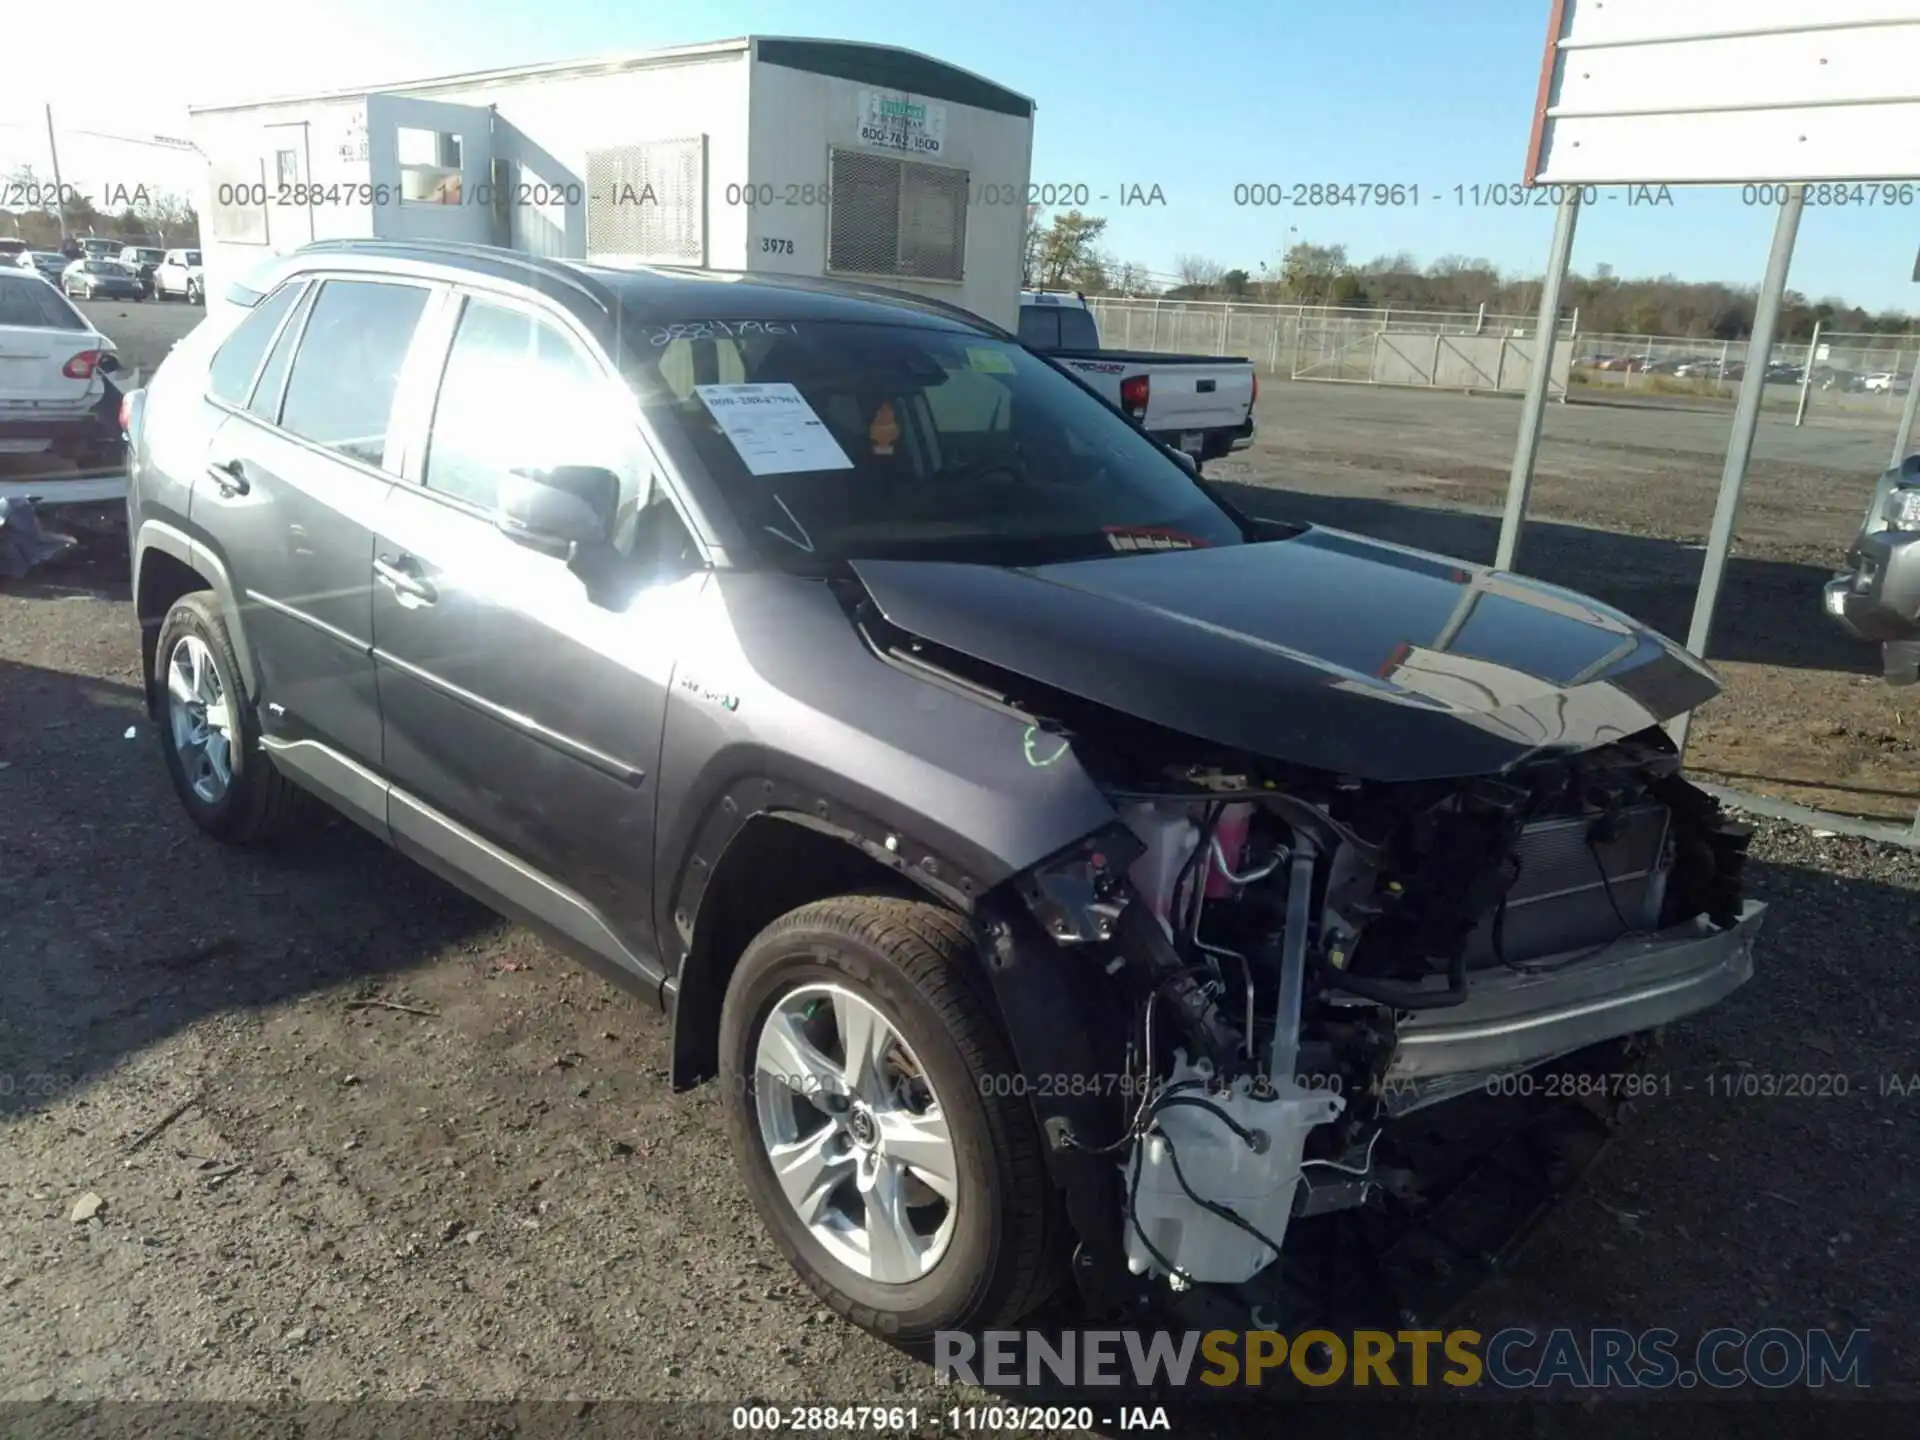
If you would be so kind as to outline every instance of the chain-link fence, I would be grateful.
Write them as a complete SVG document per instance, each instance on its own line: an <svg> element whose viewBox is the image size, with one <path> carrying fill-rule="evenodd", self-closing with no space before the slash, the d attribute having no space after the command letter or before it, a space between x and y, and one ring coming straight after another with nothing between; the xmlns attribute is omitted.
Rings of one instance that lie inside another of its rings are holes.
<svg viewBox="0 0 1920 1440"><path fill-rule="evenodd" d="M1767 382L1763 403L1770 409L1817 409L1897 416L1920 363L1920 335L1835 333L1804 340L1776 342L1765 362ZM1581 334L1576 341L1572 375L1573 393L1659 394L1732 399L1754 358L1747 342L1612 335Z"/></svg>
<svg viewBox="0 0 1920 1440"><path fill-rule="evenodd" d="M1414 385L1460 389L1517 390L1525 388L1532 364L1534 318L1489 312L1246 304L1228 302L1143 300L1096 297L1088 299L1106 347L1151 352L1243 356L1267 374L1292 379ZM1558 395L1566 382L1563 355L1549 389ZM1574 335L1574 320L1563 320L1559 336L1564 348Z"/></svg>

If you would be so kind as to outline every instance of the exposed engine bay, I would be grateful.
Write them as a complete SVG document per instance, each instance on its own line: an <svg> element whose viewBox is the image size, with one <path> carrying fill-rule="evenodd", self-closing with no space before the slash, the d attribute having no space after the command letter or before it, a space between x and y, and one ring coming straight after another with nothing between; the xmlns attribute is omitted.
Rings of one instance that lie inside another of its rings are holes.
<svg viewBox="0 0 1920 1440"><path fill-rule="evenodd" d="M1418 1286L1489 1265L1596 1155L1620 1106L1638 1093L1630 1078L1659 1027L1717 1001L1751 975L1750 943L1764 907L1742 900L1741 871L1749 833L1683 777L1667 736L1657 730L1574 756L1539 760L1490 778L1391 784L1211 764L1168 767L1157 782L1109 790L1122 823L1024 877L1021 898L1055 944L1099 964L1125 1030L1116 1135L1051 1124L1053 1143L1115 1168L1126 1271L1189 1302L1227 1298L1265 1317L1328 1312L1328 1297L1360 1290L1413 1314ZM1509 1193L1486 1192L1489 1168Z"/></svg>

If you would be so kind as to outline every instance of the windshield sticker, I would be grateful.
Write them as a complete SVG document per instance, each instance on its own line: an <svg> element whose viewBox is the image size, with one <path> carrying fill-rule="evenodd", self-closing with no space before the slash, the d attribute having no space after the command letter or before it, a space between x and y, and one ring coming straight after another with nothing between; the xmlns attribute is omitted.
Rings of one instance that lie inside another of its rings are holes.
<svg viewBox="0 0 1920 1440"><path fill-rule="evenodd" d="M722 338L741 338L751 335L791 335L797 333L797 326L791 322L772 320L702 320L670 324L648 332L648 343L655 347L662 347L677 340L702 340Z"/></svg>
<svg viewBox="0 0 1920 1440"><path fill-rule="evenodd" d="M694 389L751 473L758 476L854 468L852 462L810 405L791 383L763 383L700 385Z"/></svg>
<svg viewBox="0 0 1920 1440"><path fill-rule="evenodd" d="M1174 531L1153 527L1104 526L1107 539L1114 550L1124 552L1185 550L1209 547L1206 541Z"/></svg>
<svg viewBox="0 0 1920 1440"><path fill-rule="evenodd" d="M966 353L970 370L983 373L1008 374L1016 373L1014 364L1009 357L997 350L975 347L967 347Z"/></svg>

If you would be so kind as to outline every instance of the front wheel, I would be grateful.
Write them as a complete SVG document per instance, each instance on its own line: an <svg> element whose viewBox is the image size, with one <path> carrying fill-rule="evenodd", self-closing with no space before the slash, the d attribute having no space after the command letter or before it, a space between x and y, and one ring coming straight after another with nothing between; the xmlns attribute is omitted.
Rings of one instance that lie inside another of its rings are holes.
<svg viewBox="0 0 1920 1440"><path fill-rule="evenodd" d="M201 590L177 600L162 624L155 651L154 688L160 699L162 747L168 769L181 803L198 826L217 839L242 844L268 839L293 827L306 813L305 795L275 769L262 746L226 623L213 593Z"/></svg>
<svg viewBox="0 0 1920 1440"><path fill-rule="evenodd" d="M1056 1202L1033 1113L1011 1080L1015 1072L961 918L927 902L861 895L813 903L779 919L751 943L730 981L721 1019L721 1067L730 1139L753 1202L778 1245L813 1290L840 1315L897 1342L925 1341L938 1331L1010 1323L1044 1300L1058 1278Z"/></svg>
<svg viewBox="0 0 1920 1440"><path fill-rule="evenodd" d="M189 280L186 290L186 301L191 305L198 305L204 302L204 290L202 282Z"/></svg>

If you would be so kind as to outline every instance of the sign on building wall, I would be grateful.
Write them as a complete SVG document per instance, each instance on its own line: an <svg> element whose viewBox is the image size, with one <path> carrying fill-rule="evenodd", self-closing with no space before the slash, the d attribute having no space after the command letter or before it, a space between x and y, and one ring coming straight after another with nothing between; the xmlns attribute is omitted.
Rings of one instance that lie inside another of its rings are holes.
<svg viewBox="0 0 1920 1440"><path fill-rule="evenodd" d="M339 158L346 162L367 162L369 158L369 142L365 110L357 107L348 117L343 138L339 147Z"/></svg>
<svg viewBox="0 0 1920 1440"><path fill-rule="evenodd" d="M943 151L946 108L903 92L863 90L859 94L857 138L862 145L926 156L939 156Z"/></svg>

